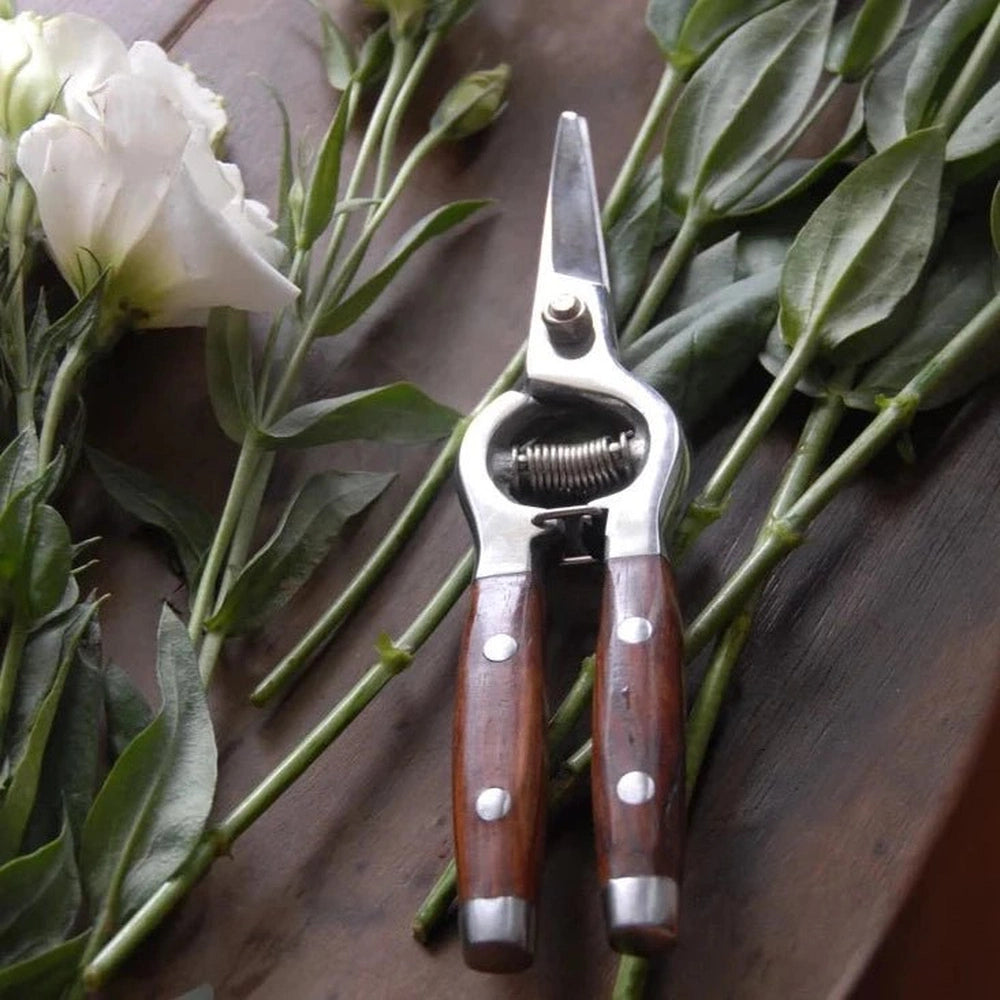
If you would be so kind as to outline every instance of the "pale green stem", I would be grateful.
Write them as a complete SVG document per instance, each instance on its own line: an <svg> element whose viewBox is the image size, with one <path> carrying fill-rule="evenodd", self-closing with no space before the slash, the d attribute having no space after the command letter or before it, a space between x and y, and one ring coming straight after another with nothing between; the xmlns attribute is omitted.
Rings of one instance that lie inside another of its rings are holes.
<svg viewBox="0 0 1000 1000"><path fill-rule="evenodd" d="M648 960L637 956L625 955L619 961L618 970L612 993L612 1000L634 1000L643 996L645 989L648 974L649 964Z"/></svg>
<svg viewBox="0 0 1000 1000"><path fill-rule="evenodd" d="M983 76L987 72L1000 45L1000 3L996 8L933 120L933 125L944 128L945 132L950 134L961 119Z"/></svg>
<svg viewBox="0 0 1000 1000"><path fill-rule="evenodd" d="M442 31L436 30L429 33L424 39L399 90L387 119L381 141L374 185L372 192L372 198L381 198L387 189L388 178L402 121L408 109L417 88L437 47L444 36Z"/></svg>
<svg viewBox="0 0 1000 1000"><path fill-rule="evenodd" d="M817 337L814 329L803 333L759 404L730 447L706 485L690 507L676 533L674 551L681 554L685 553L704 528L718 518L724 510L733 484L745 465L792 395L799 380L814 357Z"/></svg>
<svg viewBox="0 0 1000 1000"><path fill-rule="evenodd" d="M73 399L77 391L79 378L85 369L89 359L82 340L78 340L72 344L63 358L57 370L48 397L39 437L38 470L44 470L54 456L57 433L67 404Z"/></svg>
<svg viewBox="0 0 1000 1000"><path fill-rule="evenodd" d="M362 140L343 199L348 200L357 197L367 168L372 156L380 145L384 128L400 89L405 80L414 56L415 45L412 39L404 37L395 42L389 72ZM330 277L344 237L349 218L345 213L336 218L317 282L318 296L322 298L324 289Z"/></svg>
<svg viewBox="0 0 1000 1000"><path fill-rule="evenodd" d="M469 422L479 411L516 382L523 369L525 350L522 346L468 417L458 423L444 446L399 515L360 569L340 594L295 646L256 687L251 696L253 704L262 705L288 686L329 642L347 619L360 605L385 573L392 561L415 529L453 468L462 439Z"/></svg>
<svg viewBox="0 0 1000 1000"><path fill-rule="evenodd" d="M715 727L732 672L748 638L759 595L759 589L720 637L689 716L686 729L687 766L686 773L688 796L692 794ZM780 484L772 500L765 523L782 515L802 494L813 479L843 414L844 406L841 396L834 393L817 401L807 421L794 454L787 465ZM754 545L764 540L762 531Z"/></svg>
<svg viewBox="0 0 1000 1000"><path fill-rule="evenodd" d="M274 353L279 339L281 329L289 309L281 309L269 326L262 357L260 374L257 389L257 404L262 405L267 393ZM289 280L300 287L300 295L304 296L306 292L303 276L310 257L310 252L297 248L294 253L288 274Z"/></svg>
<svg viewBox="0 0 1000 1000"><path fill-rule="evenodd" d="M10 624L5 646L2 664L0 664L0 748L2 748L6 733L6 726L14 696L21 661L28 634L28 628L15 617Z"/></svg>
<svg viewBox="0 0 1000 1000"><path fill-rule="evenodd" d="M784 557L802 541L802 534L839 491L910 423L920 403L948 374L982 348L1000 331L1000 296L989 303L897 393L845 451L834 461L781 517L774 519L765 530L762 541L729 578L687 631L685 648L688 655L693 656L738 614L755 589Z"/></svg>
<svg viewBox="0 0 1000 1000"><path fill-rule="evenodd" d="M658 310L680 271L691 255L703 226L703 220L692 210L685 215L680 229L634 310L619 338L622 348L630 345L648 330Z"/></svg>
<svg viewBox="0 0 1000 1000"><path fill-rule="evenodd" d="M218 591L213 612L217 612L223 606L233 582L244 567L256 527L259 511L274 462L274 454L269 452L260 457L253 478L244 495L242 509L232 539ZM204 686L208 687L227 635L226 631L209 629L204 637L199 654L199 670Z"/></svg>
<svg viewBox="0 0 1000 1000"><path fill-rule="evenodd" d="M229 854L238 838L286 791L337 738L377 695L406 665L408 660L379 661L369 668L351 690L305 738L219 824L206 831L177 870L117 932L86 967L83 979L88 989L99 989L131 953L162 921L200 879L218 856ZM458 565L433 598L395 642L395 648L407 654L413 655L432 634L471 581L475 558L470 554Z"/></svg>
<svg viewBox="0 0 1000 1000"><path fill-rule="evenodd" d="M10 344L12 351L9 360L16 384L14 388L18 432L34 426L34 399L31 387L24 310L24 273L26 266L26 237L34 209L34 197L32 189L23 178L18 177L14 183L7 214L8 266L13 277L9 311L13 328Z"/></svg>
<svg viewBox="0 0 1000 1000"><path fill-rule="evenodd" d="M630 190L637 175L642 168L657 133L668 114L677 94L684 84L684 78L669 61L661 77L655 93L637 133L608 195L602 215L604 230L608 231L620 215L628 198Z"/></svg>
<svg viewBox="0 0 1000 1000"><path fill-rule="evenodd" d="M226 502L201 574L191 609L189 621L189 635L196 648L200 642L203 625L215 600L217 580L224 563L233 535L243 512L245 496L253 481L261 454L260 446L253 432L248 432L244 439L231 482Z"/></svg>

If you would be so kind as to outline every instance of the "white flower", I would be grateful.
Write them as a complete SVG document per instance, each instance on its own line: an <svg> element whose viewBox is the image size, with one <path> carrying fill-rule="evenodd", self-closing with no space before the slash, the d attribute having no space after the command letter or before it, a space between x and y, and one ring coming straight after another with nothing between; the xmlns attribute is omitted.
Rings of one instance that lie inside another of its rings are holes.
<svg viewBox="0 0 1000 1000"><path fill-rule="evenodd" d="M36 194L39 215L53 259L76 293L82 295L104 269L108 271L106 302L139 328L201 324L212 306L226 305L252 311L272 312L290 303L299 290L271 265L283 254L283 246L270 235L274 228L261 204L245 199L238 168L217 162L209 145L212 119L200 100L178 101L176 87L164 86L162 67L145 72L159 58L147 51L138 58L142 73L116 73L90 92L86 101L67 101L66 115L51 114L21 136L16 162Z"/></svg>

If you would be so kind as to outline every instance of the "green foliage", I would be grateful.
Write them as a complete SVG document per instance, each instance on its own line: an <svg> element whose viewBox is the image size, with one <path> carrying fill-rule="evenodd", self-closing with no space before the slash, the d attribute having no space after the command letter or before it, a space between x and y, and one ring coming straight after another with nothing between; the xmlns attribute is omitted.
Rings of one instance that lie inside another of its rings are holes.
<svg viewBox="0 0 1000 1000"><path fill-rule="evenodd" d="M84 826L81 848L81 871L90 909L123 919L140 906L179 865L200 835L212 803L216 777L215 740L195 656L185 628L170 609L164 608L160 621L157 644L157 673L164 704L152 722L133 740L117 760L95 800Z"/></svg>
<svg viewBox="0 0 1000 1000"><path fill-rule="evenodd" d="M39 954L0 969L0 1000L58 1000L75 978L87 944L89 932L84 932Z"/></svg>
<svg viewBox="0 0 1000 1000"><path fill-rule="evenodd" d="M1000 82L997 82L985 92L959 123L948 139L945 157L952 171L964 181L993 168L1000 159Z"/></svg>
<svg viewBox="0 0 1000 1000"><path fill-rule="evenodd" d="M616 320L623 322L639 298L656 242L662 207L662 163L657 159L643 172L629 191L621 212L606 237L606 251Z"/></svg>
<svg viewBox="0 0 1000 1000"><path fill-rule="evenodd" d="M73 927L82 899L80 884L73 853L73 841L68 822L64 823L60 836L31 853L15 858L0 867L0 968L19 962L46 951L63 940Z"/></svg>
<svg viewBox="0 0 1000 1000"><path fill-rule="evenodd" d="M308 403L294 409L261 433L260 440L265 447L307 447L347 440L376 440L400 443L415 443L438 440L448 435L458 418L456 412L435 402L411 383L395 383L386 386L350 393L339 397Z"/></svg>
<svg viewBox="0 0 1000 1000"><path fill-rule="evenodd" d="M677 103L667 130L664 148L663 180L666 203L678 214L693 213L704 220L725 213L732 203L743 197L749 180L758 172L763 158L794 126L808 106L822 69L834 6L832 0L790 0L753 19L728 38L693 76Z"/></svg>
<svg viewBox="0 0 1000 1000"><path fill-rule="evenodd" d="M835 27L827 58L826 67L829 72L836 74L848 81L856 81L862 79L893 44L907 19L911 0L866 0L863 4Z"/></svg>
<svg viewBox="0 0 1000 1000"><path fill-rule="evenodd" d="M803 337L818 338L825 350L836 354L841 363L860 361L885 346L859 336L887 316L916 282L932 244L945 141L939 131L931 130L914 134L858 166L817 209L796 238L784 266L780 294L782 335L789 345Z"/></svg>
<svg viewBox="0 0 1000 1000"><path fill-rule="evenodd" d="M468 200L455 202L437 209L428 214L405 233L386 257L379 269L350 295L344 299L330 304L320 315L317 324L322 336L329 336L340 333L354 324L371 306L413 254L429 240L444 233L465 221L471 215L490 202L486 200Z"/></svg>
<svg viewBox="0 0 1000 1000"><path fill-rule="evenodd" d="M352 101L349 88L341 96L337 109L320 147L306 191L301 223L297 235L297 245L300 250L308 250L324 231L332 219L339 189L342 156Z"/></svg>
<svg viewBox="0 0 1000 1000"><path fill-rule="evenodd" d="M247 431L253 426L256 418L252 349L247 314L242 311L224 307L211 310L206 330L206 371L210 398L217 422L229 438L241 444Z"/></svg>
<svg viewBox="0 0 1000 1000"><path fill-rule="evenodd" d="M358 58L353 45L344 35L327 9L319 0L311 0L321 22L323 63L329 83L334 90L345 91L351 82L357 69Z"/></svg>
<svg viewBox="0 0 1000 1000"><path fill-rule="evenodd" d="M102 674L102 682L105 714L107 719L109 750L113 759L117 759L136 736L150 724L153 718L153 712L145 698L125 671L112 662L107 664Z"/></svg>
<svg viewBox="0 0 1000 1000"><path fill-rule="evenodd" d="M249 631L260 626L273 614L286 604L327 554L347 520L361 512L381 494L394 477L390 474L360 472L348 473L331 471L312 476L292 499L271 536L243 568L228 591L221 607L205 624L208 629L233 634Z"/></svg>
<svg viewBox="0 0 1000 1000"><path fill-rule="evenodd" d="M173 545L189 587L195 583L214 531L214 521L196 502L181 492L166 486L150 475L94 449L88 449L87 454L90 465L104 489L123 509L143 523L163 533Z"/></svg>

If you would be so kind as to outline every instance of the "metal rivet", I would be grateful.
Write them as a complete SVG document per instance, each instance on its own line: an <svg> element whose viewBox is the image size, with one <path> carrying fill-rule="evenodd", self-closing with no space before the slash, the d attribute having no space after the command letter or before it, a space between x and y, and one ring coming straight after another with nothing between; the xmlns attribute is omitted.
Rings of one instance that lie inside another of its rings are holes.
<svg viewBox="0 0 1000 1000"><path fill-rule="evenodd" d="M642 771L631 771L622 775L617 782L616 791L618 797L623 803L634 805L645 803L653 797L655 790L655 782L650 775Z"/></svg>
<svg viewBox="0 0 1000 1000"><path fill-rule="evenodd" d="M628 644L639 644L649 639L653 631L652 623L646 618L639 616L633 616L621 620L617 626L616 633L619 640Z"/></svg>
<svg viewBox="0 0 1000 1000"><path fill-rule="evenodd" d="M477 796L475 804L476 813L481 820L488 822L500 819L507 815L511 807L511 797L509 792L501 787L493 786L481 790Z"/></svg>
<svg viewBox="0 0 1000 1000"><path fill-rule="evenodd" d="M554 296L548 304L547 311L550 318L563 322L573 319L581 313L583 306L579 298L568 292L562 292Z"/></svg>
<svg viewBox="0 0 1000 1000"><path fill-rule="evenodd" d="M518 642L511 636L504 633L498 633L491 636L483 643L483 655L492 662L502 662L511 658L518 649Z"/></svg>

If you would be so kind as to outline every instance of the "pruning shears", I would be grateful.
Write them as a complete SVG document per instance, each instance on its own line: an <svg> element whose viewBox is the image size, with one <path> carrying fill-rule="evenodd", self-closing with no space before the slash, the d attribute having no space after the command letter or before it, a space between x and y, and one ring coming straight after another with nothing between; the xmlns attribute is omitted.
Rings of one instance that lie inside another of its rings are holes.
<svg viewBox="0 0 1000 1000"><path fill-rule="evenodd" d="M477 542L478 561L459 668L453 748L453 804L461 930L466 963L476 969L498 972L522 970L532 959L547 797L546 714L542 668L544 625L540 570L545 559L579 562L603 561L605 572L594 691L592 791L597 860L612 947L644 955L661 949L675 938L685 799L683 739L682 633L673 577L663 549L663 529L687 483L687 453L679 423L667 402L619 363L587 124L576 113L564 112L558 122L529 334L524 391L504 392L471 422L459 453L459 477L463 502Z"/></svg>

